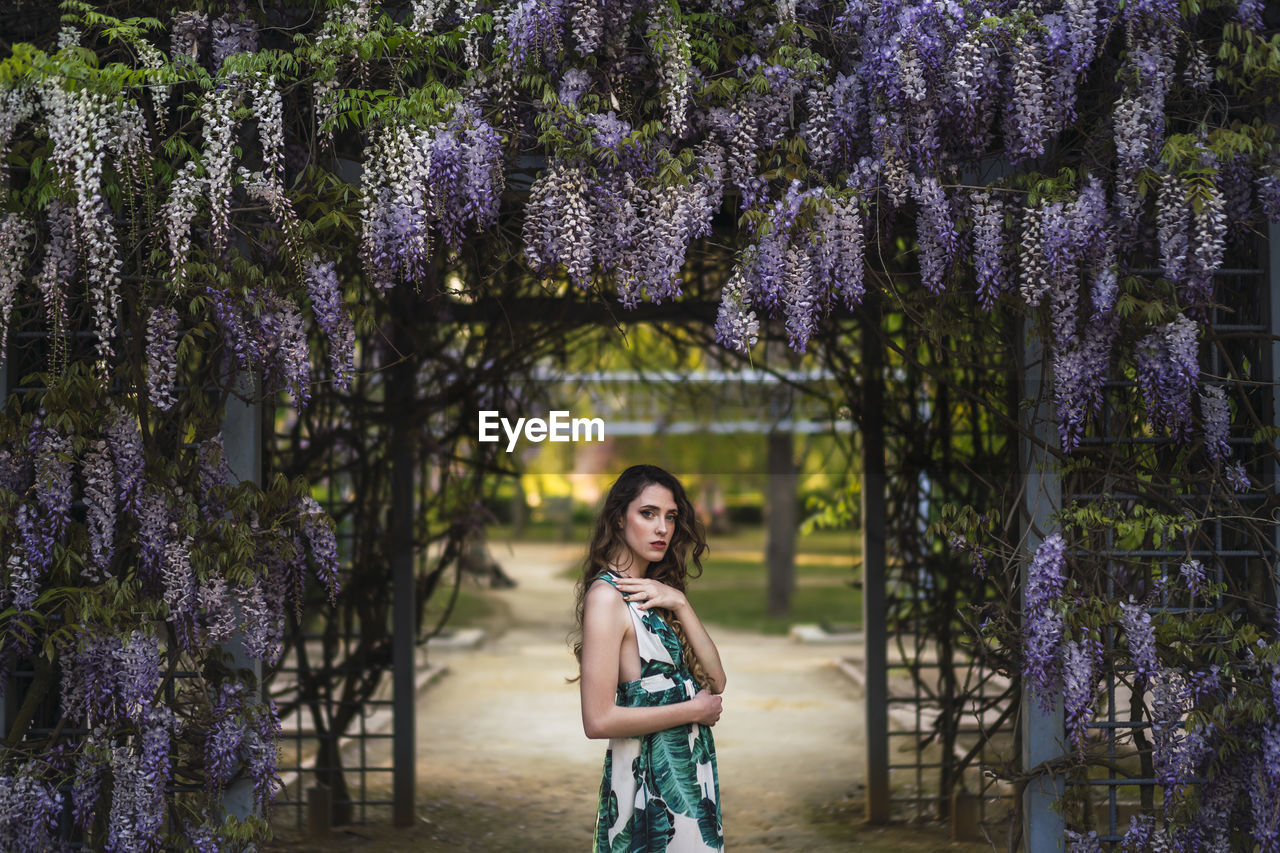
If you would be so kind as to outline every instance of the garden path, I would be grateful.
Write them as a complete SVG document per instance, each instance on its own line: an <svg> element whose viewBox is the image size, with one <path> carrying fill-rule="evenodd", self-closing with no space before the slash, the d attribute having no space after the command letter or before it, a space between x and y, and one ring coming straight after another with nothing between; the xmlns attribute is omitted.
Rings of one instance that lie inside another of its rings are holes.
<svg viewBox="0 0 1280 853"><path fill-rule="evenodd" d="M510 548L496 544L493 554L519 585L486 593L496 605L489 640L477 650L432 652L450 671L420 696L418 735L418 824L410 830L370 825L337 830L331 843L283 838L271 849L391 853L395 851L474 851L478 853L560 853L589 850L604 742L586 740L581 729L576 685L565 682L575 668L565 640L572 626L572 583L563 573L581 551L567 546L520 544ZM985 845L953 844L937 829L861 826L861 693L837 671L833 660L858 651L850 646L807 646L783 638L712 628L729 676L722 719L715 728L727 849L736 853L779 851L830 853L849 851L974 851L991 849Z"/></svg>

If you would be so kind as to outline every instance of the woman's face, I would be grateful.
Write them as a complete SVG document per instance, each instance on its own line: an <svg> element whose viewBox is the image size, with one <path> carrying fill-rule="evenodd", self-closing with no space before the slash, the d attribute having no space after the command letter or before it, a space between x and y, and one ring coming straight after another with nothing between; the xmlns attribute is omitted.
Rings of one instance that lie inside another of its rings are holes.
<svg viewBox="0 0 1280 853"><path fill-rule="evenodd" d="M650 484L642 490L626 509L623 521L623 536L626 547L625 552L619 556L619 569L637 574L647 569L648 563L662 560L671 544L671 537L674 533L678 509L671 490L658 484Z"/></svg>

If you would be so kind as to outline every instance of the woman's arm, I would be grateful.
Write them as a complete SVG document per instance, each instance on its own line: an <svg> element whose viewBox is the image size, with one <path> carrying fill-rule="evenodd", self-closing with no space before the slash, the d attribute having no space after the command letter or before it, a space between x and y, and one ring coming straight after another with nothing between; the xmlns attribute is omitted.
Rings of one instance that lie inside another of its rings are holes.
<svg viewBox="0 0 1280 853"><path fill-rule="evenodd" d="M617 580L618 587L627 596L634 596L641 610L664 608L672 612L681 623L690 646L707 675L710 682L710 692L716 694L723 693L727 679L717 648L684 594L671 587L651 579L622 577Z"/></svg>
<svg viewBox="0 0 1280 853"><path fill-rule="evenodd" d="M626 605L608 583L596 583L588 590L585 603L580 690L584 731L589 738L634 737L694 722L712 726L720 716L721 698L700 692L693 699L675 704L648 708L629 708L616 705L616 696L619 679L619 660L630 619Z"/></svg>
<svg viewBox="0 0 1280 853"><path fill-rule="evenodd" d="M709 680L709 691L714 694L721 694L725 689L727 678L717 648L686 598L682 607L673 608L672 612L680 622L690 646L704 670Z"/></svg>

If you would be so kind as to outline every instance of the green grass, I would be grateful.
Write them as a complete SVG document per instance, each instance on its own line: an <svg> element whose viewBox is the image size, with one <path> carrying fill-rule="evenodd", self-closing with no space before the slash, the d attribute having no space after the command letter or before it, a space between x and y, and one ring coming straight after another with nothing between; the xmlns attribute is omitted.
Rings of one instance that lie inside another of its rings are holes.
<svg viewBox="0 0 1280 853"><path fill-rule="evenodd" d="M861 624L862 590L851 587L850 582L858 579L861 556L860 538L851 531L821 531L797 538L796 585L792 594L790 612L786 618L770 617L767 612L767 573L764 561L764 530L756 529L714 539L709 557L704 562L704 575L689 584L689 598L703 621L710 624L777 635L786 634L792 624L801 623Z"/></svg>
<svg viewBox="0 0 1280 853"><path fill-rule="evenodd" d="M843 625L861 625L862 590L851 587L846 581L854 577L848 568L835 575L825 566L817 573L803 566L797 568L797 582L792 594L790 612L786 618L774 618L767 615L767 576L763 562L729 561L712 561L708 565L702 578L691 582L687 596L701 619L708 624L778 635L786 634L793 623L829 623Z"/></svg>
<svg viewBox="0 0 1280 853"><path fill-rule="evenodd" d="M565 525L550 522L526 523L518 541L547 543L552 542L566 542L583 543L584 548L592 533L592 526L584 522L570 524L570 535L565 536ZM494 524L487 529L489 542L507 542L513 540L513 526L505 524Z"/></svg>
<svg viewBox="0 0 1280 853"><path fill-rule="evenodd" d="M444 630L480 626L496 614L498 610L491 601L483 595L483 590L464 577L458 598ZM424 630L434 629L446 609L452 593L452 588L447 586L436 590L426 604L422 626Z"/></svg>

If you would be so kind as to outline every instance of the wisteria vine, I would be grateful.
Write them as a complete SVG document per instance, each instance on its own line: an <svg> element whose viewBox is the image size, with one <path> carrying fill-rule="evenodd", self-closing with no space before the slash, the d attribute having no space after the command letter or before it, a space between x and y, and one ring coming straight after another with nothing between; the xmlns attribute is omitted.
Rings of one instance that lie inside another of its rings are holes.
<svg viewBox="0 0 1280 853"><path fill-rule="evenodd" d="M305 406L324 388L350 389L362 340L356 333L362 298L431 288L465 252L502 250L526 263L532 286L611 290L624 308L678 299L694 286L689 261L711 241L730 249L714 332L721 345L746 355L772 334L803 350L876 291L1022 318L1044 344L1058 451L1082 459L1118 380L1128 382L1129 429L1205 475L1224 502L1257 486L1256 459L1245 454L1235 376L1206 376L1204 352L1231 246L1280 212L1280 151L1264 94L1280 77L1266 46L1278 23L1254 0L1190 9L1164 0L959 3L694 0L415 2L403 9L366 0L335 1L322 16L229 0L120 21L68 2L68 24L0 61L0 355L40 379L37 391L13 395L0 428L0 664L59 651L63 713L90 734L75 742L10 750L0 771L0 838L12 849L46 849L63 808L107 849L154 849L177 840L200 849L239 849L263 828L219 824L216 795L240 773L252 779L261 804L271 799L275 713L256 689L223 672L165 699L167 662L210 660L239 626L247 653L270 666L281 653L284 614L299 603L308 574L334 595L339 560L330 523L303 483L248 485L227 471L217 412L231 395ZM1096 684L1119 665L1146 700L1159 775L1173 802L1198 778L1217 809L1134 822L1131 849L1212 836L1247 797L1260 815L1276 811L1268 763L1257 761L1240 787L1216 787L1206 743L1276 752L1279 706L1207 716L1211 702L1255 691L1280 660L1276 626L1255 627L1253 650L1210 668L1170 656L1161 606L1173 594L1203 603L1223 585L1192 555L1158 587L1128 578L1105 594L1085 583L1067 522L1028 559L1024 623L1007 637L1040 704L1064 703L1071 751L1087 762ZM74 614L78 640L40 635L70 590L94 603ZM206 799L181 800L163 789L197 755ZM16 333L53 335L48 359L30 364ZM1246 832L1274 846L1274 826L1259 818ZM1195 517L1162 522L1190 537ZM123 594L135 609L107 606Z"/></svg>

